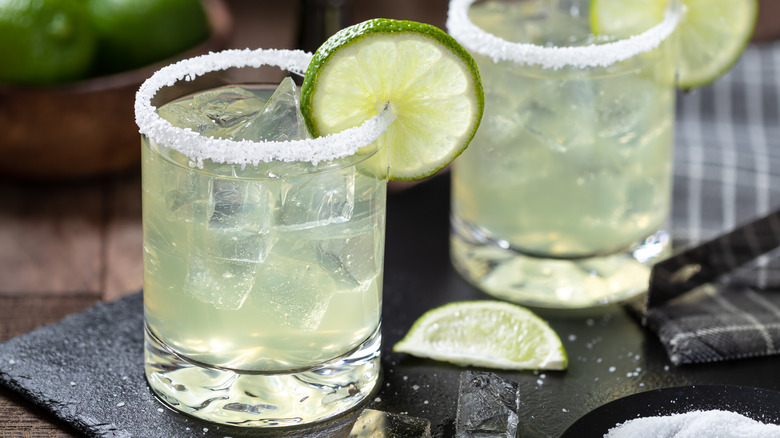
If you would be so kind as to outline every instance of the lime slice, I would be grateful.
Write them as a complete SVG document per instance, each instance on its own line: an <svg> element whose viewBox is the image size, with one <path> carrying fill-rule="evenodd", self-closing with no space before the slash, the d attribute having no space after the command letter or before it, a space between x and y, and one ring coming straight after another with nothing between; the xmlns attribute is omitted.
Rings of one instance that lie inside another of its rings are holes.
<svg viewBox="0 0 780 438"><path fill-rule="evenodd" d="M497 301L468 301L451 303L428 311L415 322L406 336L393 347L393 351L406 353L416 356L449 362L462 366L476 366L511 370L534 369L562 370L568 366L567 354L557 334L546 322L527 309L510 303Z"/></svg>
<svg viewBox="0 0 780 438"><path fill-rule="evenodd" d="M678 42L677 66L679 75L679 88L688 89L706 85L724 74L738 59L753 33L757 17L758 5L756 0L682 0L685 10L685 15L675 31ZM593 0L591 4L591 24L594 34L625 37L643 32L662 20L669 0Z"/></svg>
<svg viewBox="0 0 780 438"><path fill-rule="evenodd" d="M451 37L436 27L422 23L384 19L373 19L344 29L336 33L317 50L307 71L301 89L301 109L311 133L316 136L332 134L359 125L386 107L395 114L396 119L379 139L378 147L388 146L389 179L414 180L430 176L456 158L467 147L479 124L483 111L484 97L477 66L472 57Z"/></svg>

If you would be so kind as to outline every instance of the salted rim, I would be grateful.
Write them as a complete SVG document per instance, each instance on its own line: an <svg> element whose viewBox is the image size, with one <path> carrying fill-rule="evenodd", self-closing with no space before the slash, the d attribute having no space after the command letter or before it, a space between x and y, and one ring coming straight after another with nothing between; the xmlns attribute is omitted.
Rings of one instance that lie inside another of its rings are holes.
<svg viewBox="0 0 780 438"><path fill-rule="evenodd" d="M579 47L552 47L523 43L509 42L483 30L471 22L468 17L468 7L477 0L450 0L446 25L449 33L461 44L472 51L491 58L494 62L509 61L521 64L539 65L546 69L557 69L567 66L579 68L594 67L604 67L630 58L640 53L649 51L654 49L673 32L681 18L684 5L677 8L667 8L663 21L643 33L613 42L597 45L593 44Z"/></svg>
<svg viewBox="0 0 780 438"><path fill-rule="evenodd" d="M221 139L203 136L188 128L178 128L159 116L151 102L155 94L164 86L171 86L181 80L191 81L207 73L231 68L275 66L296 74L304 75L313 54L299 50L259 49L231 49L186 59L162 68L145 81L136 93L135 104L135 117L140 133L153 139L158 144L178 151L191 159L190 165L201 168L204 160L209 159L216 163L244 165L249 164L256 165L261 162L280 161L310 162L315 165L322 161L327 161L352 155L360 149L374 142L387 128L395 118L391 111L381 112L360 125L338 133L312 139L284 141L258 141Z"/></svg>

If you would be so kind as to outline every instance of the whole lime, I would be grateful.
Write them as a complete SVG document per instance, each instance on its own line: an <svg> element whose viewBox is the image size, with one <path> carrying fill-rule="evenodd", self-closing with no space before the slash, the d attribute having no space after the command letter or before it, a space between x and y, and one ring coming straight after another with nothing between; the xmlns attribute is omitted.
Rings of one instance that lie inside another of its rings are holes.
<svg viewBox="0 0 780 438"><path fill-rule="evenodd" d="M96 45L96 41L85 2L78 0L0 0L0 54L4 60L0 62L0 83L19 85L33 85L48 84L67 81L83 77L89 72Z"/></svg>
<svg viewBox="0 0 780 438"><path fill-rule="evenodd" d="M207 18L202 2L198 0L87 0L92 21L98 36L97 68L99 73L111 73L133 69L166 59L193 47L207 38L210 32Z"/></svg>

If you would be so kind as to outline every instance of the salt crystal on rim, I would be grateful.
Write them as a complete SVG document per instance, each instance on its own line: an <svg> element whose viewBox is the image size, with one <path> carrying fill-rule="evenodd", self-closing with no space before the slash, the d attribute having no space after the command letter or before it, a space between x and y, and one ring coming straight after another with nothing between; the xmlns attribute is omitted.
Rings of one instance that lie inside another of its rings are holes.
<svg viewBox="0 0 780 438"><path fill-rule="evenodd" d="M628 59L640 53L653 50L673 32L684 12L684 5L677 8L668 8L662 22L642 33L622 40L598 45L594 44L578 47L548 47L525 43L516 43L507 41L483 30L471 22L468 17L468 9L475 0L450 0L446 25L449 33L462 45L473 52L492 58L494 62L509 61L521 64L539 65L545 69L557 69L567 66L578 68L603 67Z"/></svg>
<svg viewBox="0 0 780 438"><path fill-rule="evenodd" d="M395 115L387 108L361 125L338 133L313 139L285 141L280 142L219 139L202 136L188 128L178 128L159 116L150 101L161 88L172 85L181 80L191 81L198 77L210 72L231 68L275 66L300 75L304 74L312 58L312 54L301 50L251 49L236 50L232 49L183 60L160 69L143 83L136 94L135 105L136 122L140 133L151 138L160 145L173 149L189 157L192 165L201 167L204 160L209 159L216 163L235 164L244 166L248 164L256 165L260 162L281 161L308 161L315 165L321 162L345 157L354 154L358 149L374 142L395 119Z"/></svg>

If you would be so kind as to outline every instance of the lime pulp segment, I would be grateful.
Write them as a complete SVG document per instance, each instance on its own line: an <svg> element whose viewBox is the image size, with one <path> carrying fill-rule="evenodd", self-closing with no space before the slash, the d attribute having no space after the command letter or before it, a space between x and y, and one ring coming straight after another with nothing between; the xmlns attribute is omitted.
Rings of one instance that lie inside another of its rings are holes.
<svg viewBox="0 0 780 438"><path fill-rule="evenodd" d="M478 366L491 368L519 370L528 369L547 369L558 370L565 369L568 364L567 354L557 334L546 322L527 309L510 303L497 301L469 301L451 303L428 311L415 322L406 336L393 347L394 351L407 353L415 356L448 362L463 366Z"/></svg>
<svg viewBox="0 0 780 438"><path fill-rule="evenodd" d="M469 54L452 38L436 27L421 23L383 19L375 19L345 29L337 33L316 51L301 88L302 112L313 135L322 136L338 132L360 124L386 108L394 113L396 119L380 139L379 150L387 146L390 179L409 180L424 178L444 167L458 156L471 140L481 119L484 99L477 66Z"/></svg>

